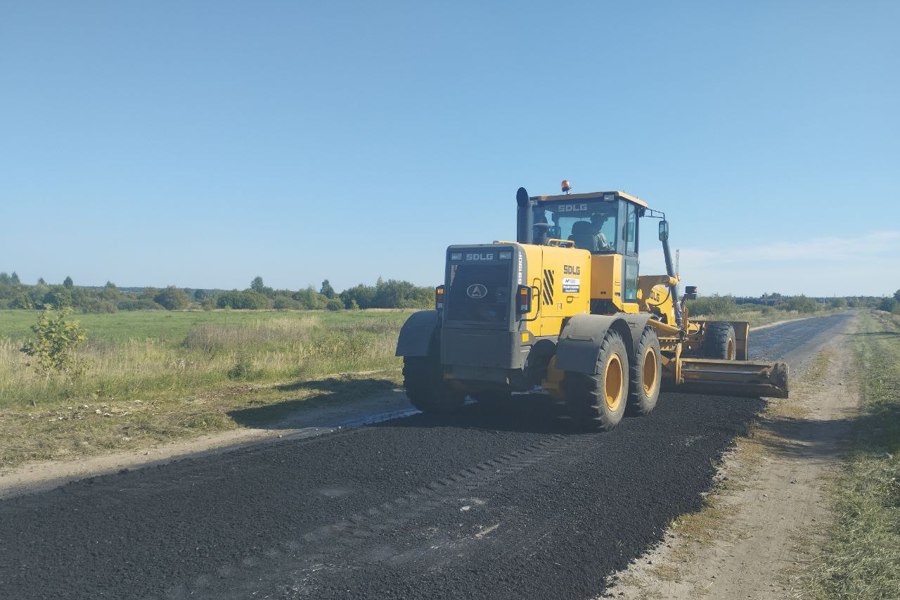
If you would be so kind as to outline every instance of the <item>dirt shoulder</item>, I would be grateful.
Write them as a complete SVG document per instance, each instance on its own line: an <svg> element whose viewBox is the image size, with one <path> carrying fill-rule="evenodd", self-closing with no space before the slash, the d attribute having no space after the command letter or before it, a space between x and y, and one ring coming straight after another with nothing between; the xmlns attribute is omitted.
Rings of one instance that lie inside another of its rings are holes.
<svg viewBox="0 0 900 600"><path fill-rule="evenodd" d="M721 469L719 485L707 499L704 511L678 519L669 530L666 541L618 576L616 585L608 589L604 597L686 599L702 598L731 599L796 597L800 585L799 578L805 564L821 541L818 533L826 530L831 517L823 481L840 465L840 454L851 431L851 419L860 403L858 377L851 352L847 350L846 335L857 327L855 318L844 332L828 341L795 377L790 400L772 400L764 416L749 437L740 439Z"/></svg>
<svg viewBox="0 0 900 600"><path fill-rule="evenodd" d="M190 458L229 451L245 446L276 440L310 437L327 433L339 428L380 421L414 412L404 393L398 390L390 393L320 406L300 408L262 427L245 427L235 430L206 435L191 439L156 444L138 451L128 451L69 460L38 461L24 464L0 473L0 499L50 489L71 481L130 469L154 466L185 458Z"/></svg>

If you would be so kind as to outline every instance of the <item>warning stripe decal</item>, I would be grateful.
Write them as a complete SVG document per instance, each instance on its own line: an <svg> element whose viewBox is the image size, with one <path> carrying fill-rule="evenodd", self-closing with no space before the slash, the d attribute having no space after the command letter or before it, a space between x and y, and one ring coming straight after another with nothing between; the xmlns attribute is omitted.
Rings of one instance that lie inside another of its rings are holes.
<svg viewBox="0 0 900 600"><path fill-rule="evenodd" d="M546 305L553 305L553 293L554 275L554 271L550 270L544 270L543 300Z"/></svg>

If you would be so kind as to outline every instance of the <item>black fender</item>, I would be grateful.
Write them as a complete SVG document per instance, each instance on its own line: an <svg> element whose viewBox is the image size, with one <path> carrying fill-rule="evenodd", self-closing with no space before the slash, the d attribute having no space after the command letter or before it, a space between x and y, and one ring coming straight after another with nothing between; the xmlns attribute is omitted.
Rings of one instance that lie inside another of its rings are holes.
<svg viewBox="0 0 900 600"><path fill-rule="evenodd" d="M400 330L395 355L400 356L421 357L429 355L434 337L440 326L440 313L435 310L428 310L414 313L408 318Z"/></svg>
<svg viewBox="0 0 900 600"><path fill-rule="evenodd" d="M573 316L565 324L559 337L556 352L556 368L563 370L591 374L595 373L601 345L605 336L610 329L617 331L622 338L629 356L633 361L634 350L651 315L644 313L633 314L627 313L618 313L613 315L598 315L586 314Z"/></svg>

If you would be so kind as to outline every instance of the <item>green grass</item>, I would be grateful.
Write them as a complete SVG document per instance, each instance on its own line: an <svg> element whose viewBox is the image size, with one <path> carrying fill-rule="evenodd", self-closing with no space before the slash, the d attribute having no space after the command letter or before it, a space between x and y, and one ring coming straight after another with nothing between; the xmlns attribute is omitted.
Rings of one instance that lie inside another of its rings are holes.
<svg viewBox="0 0 900 600"><path fill-rule="evenodd" d="M88 339L77 353L83 374L74 382L61 376L46 379L27 365L27 358L19 351L39 313L31 311L0 311L0 467L15 465L23 461L83 455L233 428L247 423L234 418L245 409L276 405L296 407L310 398L358 397L362 390L377 391L398 382L400 362L393 354L399 329L411 311L372 311L252 311L168 312L158 311L73 315L86 328ZM257 411L253 426L281 414L283 410ZM337 380L322 377L337 373L376 372ZM297 387L297 383L317 380L322 384Z"/></svg>
<svg viewBox="0 0 900 600"><path fill-rule="evenodd" d="M862 398L861 414L855 423L851 450L847 456L842 474L832 483L830 492L836 517L822 556L813 569L808 592L812 598L859 600L900 598L900 316L872 312L861 315L861 329L854 339L854 350L859 360Z"/></svg>

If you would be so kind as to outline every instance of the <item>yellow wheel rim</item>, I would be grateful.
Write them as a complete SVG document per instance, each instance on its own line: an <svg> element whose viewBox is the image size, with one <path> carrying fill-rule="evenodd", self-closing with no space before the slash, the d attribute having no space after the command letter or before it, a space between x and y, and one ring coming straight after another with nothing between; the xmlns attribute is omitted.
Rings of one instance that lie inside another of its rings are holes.
<svg viewBox="0 0 900 600"><path fill-rule="evenodd" d="M735 345L733 340L729 339L727 345L727 356L726 354L728 360L735 360Z"/></svg>
<svg viewBox="0 0 900 600"><path fill-rule="evenodd" d="M622 400L623 393L624 375L622 364L618 356L613 354L608 362L606 367L605 382L605 402L610 410L615 411L618 407Z"/></svg>
<svg viewBox="0 0 900 600"><path fill-rule="evenodd" d="M651 397L655 391L658 368L656 353L650 347L645 354L643 359L642 378L642 382L644 390L646 396Z"/></svg>

